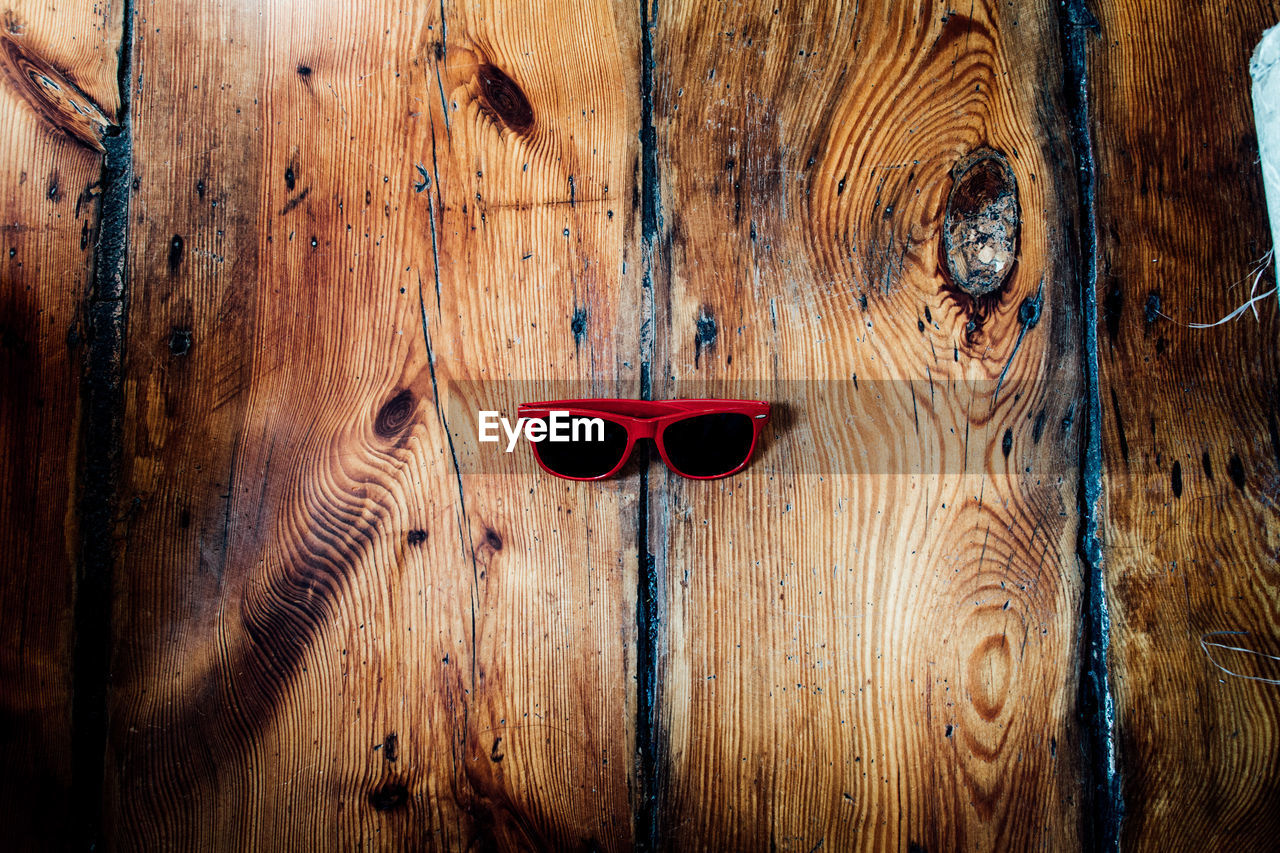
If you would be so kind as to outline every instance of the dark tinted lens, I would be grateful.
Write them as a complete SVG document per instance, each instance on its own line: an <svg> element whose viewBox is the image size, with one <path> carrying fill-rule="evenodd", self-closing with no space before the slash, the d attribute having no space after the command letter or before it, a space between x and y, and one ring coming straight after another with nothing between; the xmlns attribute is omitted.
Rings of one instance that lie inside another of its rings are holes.
<svg viewBox="0 0 1280 853"><path fill-rule="evenodd" d="M568 428L561 428L570 438L566 441L553 441L549 436L541 441L533 443L535 451L542 463L550 470L563 476L577 478L592 478L606 474L621 461L627 445L627 433L625 427L603 419L603 437L599 426L584 418L575 417L568 420Z"/></svg>
<svg viewBox="0 0 1280 853"><path fill-rule="evenodd" d="M668 425L662 435L664 447L672 466L682 473L693 476L706 477L722 475L742 465L747 459L752 447L754 429L751 417L740 413L717 413L690 417Z"/></svg>

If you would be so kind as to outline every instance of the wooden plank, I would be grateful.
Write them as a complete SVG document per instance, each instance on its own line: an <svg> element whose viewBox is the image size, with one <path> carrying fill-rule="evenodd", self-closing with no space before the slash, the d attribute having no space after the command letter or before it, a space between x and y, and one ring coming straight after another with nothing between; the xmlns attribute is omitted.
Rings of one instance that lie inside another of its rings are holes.
<svg viewBox="0 0 1280 853"><path fill-rule="evenodd" d="M119 582L109 810L118 847L248 849L543 847L629 847L636 548L634 482L582 487L521 472L498 477L455 457L449 432L466 433L449 390L467 381L500 399L506 380L570 380L620 393L635 385L636 313L621 294L636 293L638 18L630 6L585 0L555 5L323 3L300 12L284 4L137 5L135 167L125 498L133 501Z"/></svg>
<svg viewBox="0 0 1280 853"><path fill-rule="evenodd" d="M1258 315L1209 329L1189 328L1190 323L1214 323L1248 299L1253 275L1260 273L1259 294L1275 284L1262 259L1270 244L1249 91L1248 59L1262 31L1277 20L1272 4L1252 3L1169 9L1103 1L1095 5L1102 36L1088 50L1098 179L1100 355L1106 470L1106 573L1112 606L1112 652L1125 817L1124 845L1133 849L1200 849L1273 850L1280 827L1280 723L1274 686L1228 674L1211 662L1246 676L1278 677L1257 656L1202 646L1202 641L1277 654L1276 512L1278 373L1274 301L1258 305Z"/></svg>
<svg viewBox="0 0 1280 853"><path fill-rule="evenodd" d="M663 194L657 309L660 330L654 394L760 393L786 405L774 436L749 473L710 484L657 475L650 535L661 591L658 837L679 849L1070 849L1080 844L1082 744L1074 722L1081 587L1075 555L1080 333L1070 235L1076 203L1066 118L1057 90L1043 84L1062 77L1057 18L1052 5L975 4L965 9L862 3L661 3L655 34L655 120ZM944 211L964 209L963 190L952 199L953 168L969 159L1013 171L1022 216L1017 263L994 293L979 300L942 272Z"/></svg>
<svg viewBox="0 0 1280 853"><path fill-rule="evenodd" d="M99 133L114 120L119 101L115 75L121 11L112 4L81 2L32 3L18 1L0 15L0 160L0 406L0 609L5 615L0 633L0 718L4 719L0 750L0 809L7 844L16 849L58 849L81 837L74 787L86 770L77 766L72 734L74 569L80 545L76 511L80 380L85 337L84 302L89 290L98 214L96 196L102 161Z"/></svg>

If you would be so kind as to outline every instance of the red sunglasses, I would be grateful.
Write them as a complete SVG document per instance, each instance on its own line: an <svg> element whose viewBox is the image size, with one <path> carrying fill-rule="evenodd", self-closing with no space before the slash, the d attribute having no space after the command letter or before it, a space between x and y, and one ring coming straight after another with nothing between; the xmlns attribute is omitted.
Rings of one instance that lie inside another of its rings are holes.
<svg viewBox="0 0 1280 853"><path fill-rule="evenodd" d="M637 439L652 439L667 467L681 476L696 479L713 479L731 475L746 467L761 432L769 417L769 403L758 401L709 399L656 401L605 399L583 399L520 404L518 416L545 423L545 439L531 443L539 465L550 474L572 480L600 480L616 474L630 457Z"/></svg>

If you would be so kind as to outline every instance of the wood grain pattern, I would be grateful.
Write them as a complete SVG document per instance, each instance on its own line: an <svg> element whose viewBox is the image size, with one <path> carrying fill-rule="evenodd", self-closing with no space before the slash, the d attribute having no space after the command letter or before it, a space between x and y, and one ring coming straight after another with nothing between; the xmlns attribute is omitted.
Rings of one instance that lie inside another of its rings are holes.
<svg viewBox="0 0 1280 853"><path fill-rule="evenodd" d="M1207 640L1277 654L1277 475L1280 453L1276 309L1269 300L1254 317L1210 329L1187 328L1188 323L1214 323L1248 298L1249 280L1270 244L1250 99L1247 61L1263 29L1275 23L1280 11L1270 3L1218 4L1171 13L1107 1L1096 5L1102 36L1090 50L1091 93L1095 103L1102 324L1099 334L1106 462L1107 576L1113 605L1113 672L1118 706L1127 849L1273 850L1280 827L1280 723L1275 686L1225 674L1211 663L1200 641L1213 631L1249 632ZM1219 662L1242 675L1278 677L1257 657L1219 650ZM1259 292L1275 283L1269 267ZM1194 94L1212 90L1211 101Z"/></svg>
<svg viewBox="0 0 1280 853"><path fill-rule="evenodd" d="M126 499L132 499L118 598L109 809L120 848L622 848L629 847L636 508L627 483L575 487L530 476L474 477L451 454L449 388L463 380L568 379L615 394L634 384L637 324L626 321L634 281L637 19L628 7L588 1L563 4L444 3L443 7L328 3L299 12L287 4L212 4L176 13L165 3L139 3L135 60L141 82L134 117L137 181L129 355ZM194 63L183 61L193 44L208 46Z"/></svg>
<svg viewBox="0 0 1280 853"><path fill-rule="evenodd" d="M660 338L655 384L664 395L766 388L792 412L751 471L728 482L698 483L658 477L651 536L664 596L659 735L665 746L658 832L665 846L681 849L1069 849L1079 844L1081 761L1074 719L1080 583L1074 555L1079 334L1070 233L1076 201L1062 106L1043 82L1061 75L1053 9L978 3L962 11L863 1L780 10L774 3L663 4L655 33L657 133L663 185ZM1022 214L1016 266L994 293L974 298L946 272L941 233L955 166L981 149L995 149L1015 176ZM902 397L901 415L859 428L879 456L864 474L834 454L814 468L796 444L796 417L820 432L850 409L873 414L868 384Z"/></svg>
<svg viewBox="0 0 1280 853"><path fill-rule="evenodd" d="M33 111L45 119L49 125L62 131L68 136L99 152L105 151L101 138L114 128L113 123L93 100L54 66L27 47L26 40L8 29L0 29L0 67L13 92L21 97Z"/></svg>
<svg viewBox="0 0 1280 853"><path fill-rule="evenodd" d="M62 133L36 109L13 77L0 74L0 260L0 610L4 615L0 636L0 766L0 806L6 844L15 849L55 849L69 846L80 832L73 798L72 685L74 571L78 542L76 477L80 378L84 335L83 301L88 291L97 221L96 185L101 168L101 156ZM0 63L10 70L16 60L53 72L62 83L77 86L110 113L117 103L114 51L120 39L119 10L110 4L18 2L0 13Z"/></svg>
<svg viewBox="0 0 1280 853"><path fill-rule="evenodd" d="M499 0L161 3L99 3L18 1L0 10L0 613L0 814L8 847L54 850L100 840L109 849L1076 849L1098 843L1100 756L1087 683L1096 563L1077 487L1099 484L1126 849L1270 850L1280 829L1277 591L1280 386L1275 305L1235 323L1201 329L1275 281L1248 94L1247 54L1280 7L1260 2L1169 8L1100 0L1084 69L1076 61L1082 5L982 3L961 9L882 2ZM477 411L538 397L643 395L769 398L776 414L753 467L731 480L698 483L636 464L608 484L566 483L474 442ZM127 208L110 187L128 187L128 275L120 506L107 516L116 409L98 315L123 316L125 300L92 288L95 243ZM1097 172L1076 169L1070 131L1088 116ZM1084 328L1080 286L1097 260L1100 326ZM1094 400L1103 402L1101 464L1081 444ZM1083 73L1090 102L1077 114L1060 84ZM127 182L110 182L120 151L134 164ZM1097 342L1100 388L1081 373ZM109 631L110 658L84 651Z"/></svg>

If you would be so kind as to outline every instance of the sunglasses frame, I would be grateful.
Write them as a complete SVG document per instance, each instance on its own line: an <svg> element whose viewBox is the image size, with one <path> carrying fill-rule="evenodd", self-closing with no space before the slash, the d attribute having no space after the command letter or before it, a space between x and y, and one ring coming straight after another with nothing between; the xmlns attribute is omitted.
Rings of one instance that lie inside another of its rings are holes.
<svg viewBox="0 0 1280 853"><path fill-rule="evenodd" d="M535 446L532 450L539 467L550 474L563 479L582 481L598 481L614 476L630 459L637 441L646 438L653 441L662 460L671 471L687 479L705 480L720 479L738 473L750 463L761 433L770 416L770 404L762 401L727 399L680 399L656 401L596 398L539 402L519 404L518 417L549 418L551 412L567 412L570 417L600 417L624 428L627 434L627 443L618 463L608 471L595 477L574 477L556 472L544 464ZM751 418L753 433L751 445L741 464L724 473L707 476L689 475L675 467L666 452L663 434L669 425L693 417L708 414L744 414Z"/></svg>

